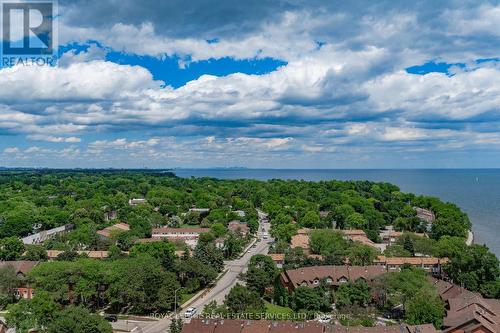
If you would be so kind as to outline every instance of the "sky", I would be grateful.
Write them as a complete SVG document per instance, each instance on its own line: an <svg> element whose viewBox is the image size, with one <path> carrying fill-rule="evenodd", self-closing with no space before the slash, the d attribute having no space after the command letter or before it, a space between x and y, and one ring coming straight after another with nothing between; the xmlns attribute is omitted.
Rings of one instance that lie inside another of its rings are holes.
<svg viewBox="0 0 500 333"><path fill-rule="evenodd" d="M58 0L58 24L59 60L57 66L17 66L0 68L0 166L15 167L115 168L230 167L272 168L473 168L500 167L500 3L496 1L364 1L312 0L210 1Z"/></svg>

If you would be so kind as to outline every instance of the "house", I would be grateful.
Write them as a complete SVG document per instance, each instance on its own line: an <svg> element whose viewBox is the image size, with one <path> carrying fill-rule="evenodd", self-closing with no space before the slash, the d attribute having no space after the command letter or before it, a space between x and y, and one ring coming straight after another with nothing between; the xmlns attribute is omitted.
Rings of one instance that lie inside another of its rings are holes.
<svg viewBox="0 0 500 333"><path fill-rule="evenodd" d="M0 261L0 269L8 267L12 267L17 277L20 281L19 287L14 288L14 294L18 299L22 298L27 299L31 299L34 294L34 289L30 288L26 281L27 274L36 266L38 265L39 261Z"/></svg>
<svg viewBox="0 0 500 333"><path fill-rule="evenodd" d="M73 229L75 225L71 224L66 225L47 230L44 230L34 234L24 237L21 239L22 241L25 245L40 244L56 236L56 235L64 233Z"/></svg>
<svg viewBox="0 0 500 333"><path fill-rule="evenodd" d="M485 299L478 293L472 292L465 289L452 283L437 279L431 279L436 287L442 299L446 302L447 314L443 321L443 332L448 333L500 333L500 300L496 299Z"/></svg>
<svg viewBox="0 0 500 333"><path fill-rule="evenodd" d="M307 322L259 320L212 319L193 319L188 323L183 325L182 333L435 333L439 332L433 325L429 324L414 326L404 324L389 326L361 327L348 327L337 325L332 325L322 324L318 322Z"/></svg>
<svg viewBox="0 0 500 333"><path fill-rule="evenodd" d="M27 286L26 287L22 287L16 288L15 287L14 294L17 299L32 299L34 295L34 289Z"/></svg>
<svg viewBox="0 0 500 333"><path fill-rule="evenodd" d="M291 240L291 244L290 246L292 249L297 248L302 248L306 254L310 252L309 239L311 230L307 228L302 228L297 231L297 235L292 236Z"/></svg>
<svg viewBox="0 0 500 333"><path fill-rule="evenodd" d="M176 228L165 227L161 228L154 228L152 231L152 238L161 238L166 239L172 241L181 240L185 242L189 246L193 248L196 246L199 237L201 233L205 233L211 230L208 228Z"/></svg>
<svg viewBox="0 0 500 333"><path fill-rule="evenodd" d="M97 233L101 239L105 239L109 238L114 234L122 232L129 231L130 230L130 226L128 224L124 223L118 223L111 226L109 226L101 230L97 231Z"/></svg>
<svg viewBox="0 0 500 333"><path fill-rule="evenodd" d="M385 246L382 244L378 244L369 239L366 234L363 230L355 229L351 229L353 230L339 230L344 236L344 240L349 240L354 242L358 242L363 244L369 246L376 248L382 251L385 250Z"/></svg>
<svg viewBox="0 0 500 333"><path fill-rule="evenodd" d="M390 245L391 244L395 243L397 240L405 235L414 235L420 237L426 237L428 236L424 233L417 233L401 232L390 230L388 230L384 232L379 233L382 239L382 242Z"/></svg>
<svg viewBox="0 0 500 333"><path fill-rule="evenodd" d="M309 239L309 235L305 234L298 234L291 237L291 243L290 247L293 249L298 248L302 248L304 252L306 254L310 252Z"/></svg>
<svg viewBox="0 0 500 333"><path fill-rule="evenodd" d="M435 220L435 214L430 210L418 207L414 207L414 208L417 213L417 217L426 222L430 224L432 224Z"/></svg>
<svg viewBox="0 0 500 333"><path fill-rule="evenodd" d="M108 251L77 251L75 252L79 255L85 255L93 259L103 259L108 258ZM47 250L47 257L51 260L57 259L57 257L61 254L65 252L66 251L56 250Z"/></svg>
<svg viewBox="0 0 500 333"><path fill-rule="evenodd" d="M182 333L325 333L325 326L321 324L312 322L273 321L263 320L237 320L215 319L192 319L191 321L183 326Z"/></svg>
<svg viewBox="0 0 500 333"><path fill-rule="evenodd" d="M26 261L23 260L19 261L0 261L0 269L10 266L15 270L16 276L20 279L25 279L29 271L31 271L34 267L38 265L39 261Z"/></svg>
<svg viewBox="0 0 500 333"><path fill-rule="evenodd" d="M269 255L275 264L276 264L277 268L281 269L283 267L285 259L285 254L273 253L274 254L269 254Z"/></svg>
<svg viewBox="0 0 500 333"><path fill-rule="evenodd" d="M230 221L228 225L228 230L235 233L240 233L243 235L247 235L249 231L249 229L247 223L238 221Z"/></svg>
<svg viewBox="0 0 500 333"><path fill-rule="evenodd" d="M129 205L134 206L135 206L147 203L147 200L143 198L133 198L129 200Z"/></svg>
<svg viewBox="0 0 500 333"><path fill-rule="evenodd" d="M400 271L403 266L408 265L424 269L425 271L434 275L440 275L442 272L442 265L449 262L449 258L423 257L391 257L379 256L374 262L375 266L376 265L384 267L388 271Z"/></svg>
<svg viewBox="0 0 500 333"><path fill-rule="evenodd" d="M324 280L326 284L335 288L339 286L340 284L352 281L353 282L362 279L369 283L386 272L386 268L379 266L349 266L318 266L304 267L285 271L280 274L280 281L282 285L290 291L292 291L301 286L314 287L319 286L321 281Z"/></svg>

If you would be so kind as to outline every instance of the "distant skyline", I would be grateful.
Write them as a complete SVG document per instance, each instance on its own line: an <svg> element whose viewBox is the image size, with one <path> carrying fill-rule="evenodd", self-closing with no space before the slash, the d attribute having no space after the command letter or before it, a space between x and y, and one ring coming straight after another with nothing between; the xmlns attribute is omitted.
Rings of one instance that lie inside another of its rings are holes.
<svg viewBox="0 0 500 333"><path fill-rule="evenodd" d="M0 167L99 168L206 168L217 167L345 169L452 168L500 168L500 1L426 1L406 2L384 1L331 1L267 0L238 3L231 1L162 1L59 0L59 65L55 67L22 67L0 68Z"/></svg>

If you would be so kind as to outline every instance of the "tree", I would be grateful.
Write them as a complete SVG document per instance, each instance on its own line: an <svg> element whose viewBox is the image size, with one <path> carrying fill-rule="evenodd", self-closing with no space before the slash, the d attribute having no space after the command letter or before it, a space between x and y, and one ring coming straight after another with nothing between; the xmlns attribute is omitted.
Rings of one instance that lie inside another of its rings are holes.
<svg viewBox="0 0 500 333"><path fill-rule="evenodd" d="M489 282L497 280L500 276L499 261L493 253L492 254L486 246L474 244L474 245L467 247L463 251L452 257L449 264L445 265L444 269L455 282L472 291L476 291L480 290L482 285Z"/></svg>
<svg viewBox="0 0 500 333"><path fill-rule="evenodd" d="M170 326L170 333L182 333L183 323L182 319L177 319L173 318L171 323Z"/></svg>
<svg viewBox="0 0 500 333"><path fill-rule="evenodd" d="M348 250L347 256L351 265L364 266L371 265L376 258L380 254L377 250L370 246L354 242L352 246Z"/></svg>
<svg viewBox="0 0 500 333"><path fill-rule="evenodd" d="M278 271L276 266L272 259L268 256L260 254L252 256L249 264L247 273L245 274L245 278L248 288L256 292L261 296L264 295L266 288L272 286L278 274Z"/></svg>
<svg viewBox="0 0 500 333"><path fill-rule="evenodd" d="M12 303L14 300L14 290L18 284L18 279L15 271L12 266L5 266L0 269L0 308L4 308L8 304Z"/></svg>
<svg viewBox="0 0 500 333"><path fill-rule="evenodd" d="M224 303L230 313L240 314L247 313L262 313L265 309L264 303L257 293L237 283L230 291L225 298Z"/></svg>
<svg viewBox="0 0 500 333"><path fill-rule="evenodd" d="M322 255L327 256L334 255L344 256L347 248L348 248L348 244L346 240L344 240L343 234L337 231L329 229L323 230L313 230L311 233L309 243L311 249L313 253Z"/></svg>
<svg viewBox="0 0 500 333"><path fill-rule="evenodd" d="M351 306L355 305L360 306L365 306L369 302L370 298L370 290L365 280L361 279L355 282L349 282L341 285L335 293L336 305L340 308L347 306Z"/></svg>
<svg viewBox="0 0 500 333"><path fill-rule="evenodd" d="M436 328L440 328L442 324L442 319L445 315L445 308L444 303L439 296L436 291L429 288L424 288L417 292L408 302L405 308L406 321L410 324L415 325L419 325L428 323L432 323Z"/></svg>
<svg viewBox="0 0 500 333"><path fill-rule="evenodd" d="M291 240L292 236L296 235L297 233L298 228L295 224L288 223L284 224L272 225L271 234L279 241L283 241L289 243Z"/></svg>
<svg viewBox="0 0 500 333"><path fill-rule="evenodd" d="M348 216L345 222L346 227L354 229L363 229L367 228L368 224L368 223L362 214L355 212Z"/></svg>
<svg viewBox="0 0 500 333"><path fill-rule="evenodd" d="M223 253L224 251L224 257L228 259L232 259L234 258L242 251L243 247L243 243L241 239L234 234L230 232L224 242Z"/></svg>
<svg viewBox="0 0 500 333"><path fill-rule="evenodd" d="M497 280L484 283L481 287L481 292L485 297L490 298L494 298L499 299L500 297L500 279L497 279Z"/></svg>
<svg viewBox="0 0 500 333"><path fill-rule="evenodd" d="M14 237L8 237L0 240L0 260L7 261L14 261L19 259L25 250L23 242L19 238L12 236Z"/></svg>
<svg viewBox="0 0 500 333"><path fill-rule="evenodd" d="M301 310L310 311L320 311L324 306L324 295L321 294L320 288L313 288L305 287L301 286L296 289L292 297L291 306L293 310L297 311Z"/></svg>
<svg viewBox="0 0 500 333"><path fill-rule="evenodd" d="M389 246L384 250L383 254L388 257L411 257L412 255L410 252L405 249L402 245L394 244Z"/></svg>
<svg viewBox="0 0 500 333"><path fill-rule="evenodd" d="M299 221L302 226L310 228L315 228L320 227L320 223L321 223L320 217L318 213L314 211L309 211L307 212L306 212L302 219Z"/></svg>
<svg viewBox="0 0 500 333"><path fill-rule="evenodd" d="M404 269L400 272L392 272L384 274L379 280L379 285L378 287L384 295L389 307L395 306L401 304L405 306L407 301L411 299L417 292L425 288L431 289L435 287L428 281L427 274L423 270L415 268L407 268L409 269Z"/></svg>
<svg viewBox="0 0 500 333"><path fill-rule="evenodd" d="M161 263L164 268L171 268L173 264L175 257L175 245L169 242L165 241L160 241L158 242L154 242L135 244L130 250L129 256L133 258L142 255L148 255L156 259Z"/></svg>
<svg viewBox="0 0 500 333"><path fill-rule="evenodd" d="M26 332L30 329L39 329L45 327L52 322L53 319L57 317L59 309L59 307L53 299L48 293L39 290L31 300L22 299L16 304L8 306L8 312L5 316L8 326L14 327L21 332Z"/></svg>
<svg viewBox="0 0 500 333"><path fill-rule="evenodd" d="M412 240L407 234L404 239L403 246L404 249L412 255L410 256L414 256L415 252L414 247L414 245Z"/></svg>
<svg viewBox="0 0 500 333"><path fill-rule="evenodd" d="M47 252L42 246L36 245L26 245L25 248L26 249L24 254L23 257L24 260L33 261L37 261L46 260L47 258Z"/></svg>
<svg viewBox="0 0 500 333"><path fill-rule="evenodd" d="M88 310L82 307L71 306L58 313L55 317L47 326L46 333L64 333L68 332L75 333L112 333L112 328L110 324L101 317L95 314L91 314Z"/></svg>
<svg viewBox="0 0 500 333"><path fill-rule="evenodd" d="M195 249L194 253L194 257L204 264L208 266L212 267L218 272L222 271L224 264L223 255L223 251L219 249L212 243L198 243Z"/></svg>
<svg viewBox="0 0 500 333"><path fill-rule="evenodd" d="M174 291L180 287L179 283L175 274L171 272L165 272L158 261L149 256L140 256L135 258L123 259L114 261L110 267L111 271L109 277L110 285L106 293L109 298L111 308L119 311L125 308L129 312L139 314L166 311L173 309L174 301Z"/></svg>

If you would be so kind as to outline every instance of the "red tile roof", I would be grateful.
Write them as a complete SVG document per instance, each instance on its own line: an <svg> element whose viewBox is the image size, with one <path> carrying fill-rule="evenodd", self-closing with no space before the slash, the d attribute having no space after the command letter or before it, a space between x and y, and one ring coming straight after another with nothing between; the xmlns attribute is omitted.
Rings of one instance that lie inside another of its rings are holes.
<svg viewBox="0 0 500 333"><path fill-rule="evenodd" d="M107 227L101 230L97 231L97 235L98 234L104 237L109 238L113 232L125 231L129 231L130 230L130 226L128 224L124 223L117 223L117 224L110 226Z"/></svg>

